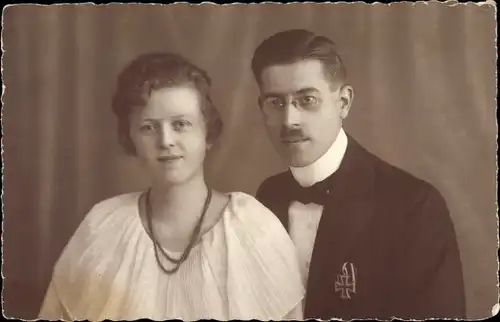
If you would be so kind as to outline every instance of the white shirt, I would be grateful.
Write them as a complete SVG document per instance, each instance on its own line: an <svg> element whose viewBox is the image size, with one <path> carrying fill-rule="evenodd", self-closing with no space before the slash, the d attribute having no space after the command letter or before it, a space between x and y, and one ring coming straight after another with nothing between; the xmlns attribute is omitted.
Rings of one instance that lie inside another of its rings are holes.
<svg viewBox="0 0 500 322"><path fill-rule="evenodd" d="M296 247L302 277L304 285L307 285L310 262L316 236L324 205L320 205L312 203L306 205L293 200L289 207L289 227L290 235ZM290 169L296 181L303 187L308 187L327 178L339 168L347 148L347 137L342 127L335 141L325 154L313 163L304 167Z"/></svg>

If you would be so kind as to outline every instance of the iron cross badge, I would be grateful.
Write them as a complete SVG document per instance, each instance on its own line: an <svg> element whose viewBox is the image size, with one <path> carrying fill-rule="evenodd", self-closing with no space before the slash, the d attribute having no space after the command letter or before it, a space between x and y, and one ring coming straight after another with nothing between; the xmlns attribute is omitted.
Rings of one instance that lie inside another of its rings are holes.
<svg viewBox="0 0 500 322"><path fill-rule="evenodd" d="M356 294L356 271L355 267L353 263L345 262L342 266L341 271L342 273L337 275L335 285L335 292L341 292L340 296L342 300L343 299L351 299L351 293Z"/></svg>

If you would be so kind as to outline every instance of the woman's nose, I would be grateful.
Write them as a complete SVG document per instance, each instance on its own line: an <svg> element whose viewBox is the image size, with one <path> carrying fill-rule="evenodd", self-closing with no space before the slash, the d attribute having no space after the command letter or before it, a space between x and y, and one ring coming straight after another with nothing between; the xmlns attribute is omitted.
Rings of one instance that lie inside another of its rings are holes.
<svg viewBox="0 0 500 322"><path fill-rule="evenodd" d="M175 145L175 135L171 128L167 125L162 124L160 128L159 135L159 145L162 149L163 148L171 147Z"/></svg>

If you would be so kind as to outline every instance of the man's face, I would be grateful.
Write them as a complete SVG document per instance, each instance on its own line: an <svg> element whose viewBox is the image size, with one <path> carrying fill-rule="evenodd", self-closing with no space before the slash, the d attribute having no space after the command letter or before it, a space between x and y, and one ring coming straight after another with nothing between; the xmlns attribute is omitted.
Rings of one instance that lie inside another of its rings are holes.
<svg viewBox="0 0 500 322"><path fill-rule="evenodd" d="M296 167L306 166L314 162L324 154L335 140L342 125L342 120L347 116L352 96L352 88L345 86L332 85L325 75L322 62L315 59L309 59L282 65L273 65L263 69L260 86L261 94L259 102L269 137L278 153L289 166Z"/></svg>

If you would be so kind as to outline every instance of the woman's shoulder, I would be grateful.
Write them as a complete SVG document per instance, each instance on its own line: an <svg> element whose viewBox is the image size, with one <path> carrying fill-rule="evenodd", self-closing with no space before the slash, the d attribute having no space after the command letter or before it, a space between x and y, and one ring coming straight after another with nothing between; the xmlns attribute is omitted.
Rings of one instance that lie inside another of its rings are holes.
<svg viewBox="0 0 500 322"><path fill-rule="evenodd" d="M62 252L54 267L52 280L57 289L67 301L72 301L72 306L77 304L79 296L88 291L87 287L94 287L103 279L113 278L121 268L128 269L121 264L126 260L130 250L136 250L141 238L141 225L137 215L137 203L140 193L127 193L104 199L94 204L68 242Z"/></svg>
<svg viewBox="0 0 500 322"><path fill-rule="evenodd" d="M141 194L140 192L133 192L129 193L125 193L102 199L93 205L87 213L84 218L82 224L92 221L106 218L113 214L114 214L123 210L132 210L137 209L138 203L139 198Z"/></svg>
<svg viewBox="0 0 500 322"><path fill-rule="evenodd" d="M241 303L246 303L247 315L262 319L282 320L303 298L304 290L301 279L294 245L285 229L277 217L254 197L246 193L240 192L229 192L230 200L225 217L225 236L228 249L228 259L231 263L228 275L230 285L238 286L228 288L228 295L231 303L235 299L241 300ZM240 289L251 290L242 295ZM244 299L240 296L249 296Z"/></svg>
<svg viewBox="0 0 500 322"><path fill-rule="evenodd" d="M140 195L141 194L137 192L117 195L103 199L93 205L84 217L82 221L72 236L65 249L67 251L75 251L78 253L89 245L89 243L93 243L99 240L103 237L115 235L115 233L126 227L131 223L134 218L135 211L137 206L137 202Z"/></svg>
<svg viewBox="0 0 500 322"><path fill-rule="evenodd" d="M242 211L258 211L264 216L274 215L269 209L260 202L253 196L248 193L239 191L236 191L227 193L230 199L228 206L233 210L237 212Z"/></svg>
<svg viewBox="0 0 500 322"><path fill-rule="evenodd" d="M275 223L280 223L279 221L273 212L265 206L253 196L249 194L244 192L237 191L235 192L229 192L227 195L229 196L230 200L228 204L228 210L238 219L252 222L259 223L263 220L268 221Z"/></svg>
<svg viewBox="0 0 500 322"><path fill-rule="evenodd" d="M93 205L90 212L103 212L112 211L120 208L126 206L132 205L136 205L137 201L141 194L141 192L132 192L128 193L124 193L102 199Z"/></svg>
<svg viewBox="0 0 500 322"><path fill-rule="evenodd" d="M270 241L283 243L289 247L292 242L286 230L274 213L257 200L254 196L244 192L229 192L230 200L227 207L229 219L228 221L233 229L237 231L241 238L247 237L253 239L258 239L262 241Z"/></svg>

